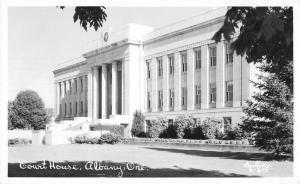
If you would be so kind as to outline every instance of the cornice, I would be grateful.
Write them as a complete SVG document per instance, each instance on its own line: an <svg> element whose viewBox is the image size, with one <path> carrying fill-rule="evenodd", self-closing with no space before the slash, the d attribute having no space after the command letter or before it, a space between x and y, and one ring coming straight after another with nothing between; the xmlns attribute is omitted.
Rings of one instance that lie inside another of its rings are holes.
<svg viewBox="0 0 300 184"><path fill-rule="evenodd" d="M224 16L203 22L189 27L185 28L172 32L147 40L143 41L144 45L150 44L164 40L169 39L176 36L181 35L197 30L207 27L208 27L215 24L223 22L225 18Z"/></svg>
<svg viewBox="0 0 300 184"><path fill-rule="evenodd" d="M84 61L70 65L57 69L54 70L53 73L56 74L63 71L77 67L79 67L87 64L87 61L86 60Z"/></svg>
<svg viewBox="0 0 300 184"><path fill-rule="evenodd" d="M113 43L104 47L96 49L92 51L88 52L84 54L83 53L83 57L85 57L87 59L97 55L101 53L104 54L118 48L122 47L126 45L132 44L133 45L139 45L143 43L137 40L125 39L117 42L115 42Z"/></svg>

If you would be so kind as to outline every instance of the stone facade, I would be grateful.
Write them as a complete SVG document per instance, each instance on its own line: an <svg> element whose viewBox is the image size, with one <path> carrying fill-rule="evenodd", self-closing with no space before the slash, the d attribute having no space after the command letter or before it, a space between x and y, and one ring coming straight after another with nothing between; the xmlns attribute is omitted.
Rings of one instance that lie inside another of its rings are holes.
<svg viewBox="0 0 300 184"><path fill-rule="evenodd" d="M132 24L120 31L113 41L106 43L101 47L84 54L80 61L75 61L71 64L60 67L54 71L56 90L56 111L57 121L82 116L90 120L103 119L117 119L124 124L130 124L129 120L135 110L140 110L145 114L147 121L160 116L164 116L168 119L172 119L181 114L192 114L194 118L204 119L209 118L219 118L233 124L239 123L243 115L242 107L250 97L252 90L249 81L254 79L255 67L247 63L244 57L238 56L230 50L230 44L223 40L217 44L211 38L223 23L225 11L213 11L204 16L200 16L154 30L150 27ZM83 84L83 91L80 89ZM110 37L114 37L113 33Z"/></svg>

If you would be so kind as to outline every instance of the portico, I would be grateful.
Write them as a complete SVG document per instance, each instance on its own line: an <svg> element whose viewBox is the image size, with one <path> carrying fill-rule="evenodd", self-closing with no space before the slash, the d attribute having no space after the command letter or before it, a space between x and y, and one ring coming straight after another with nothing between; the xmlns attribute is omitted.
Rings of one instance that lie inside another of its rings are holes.
<svg viewBox="0 0 300 184"><path fill-rule="evenodd" d="M89 93L92 105L90 110L88 110L92 112L91 119L108 119L110 116L121 115L123 114L122 105L124 103L122 97L122 60L117 60L110 63L106 63L99 65L91 67L90 71L92 80L90 86L89 84L89 89L92 89L92 93Z"/></svg>

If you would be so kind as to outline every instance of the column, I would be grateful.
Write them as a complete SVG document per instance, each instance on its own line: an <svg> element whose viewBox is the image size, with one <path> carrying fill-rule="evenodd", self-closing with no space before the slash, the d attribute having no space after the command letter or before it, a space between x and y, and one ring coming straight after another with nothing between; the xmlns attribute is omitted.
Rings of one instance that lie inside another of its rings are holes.
<svg viewBox="0 0 300 184"><path fill-rule="evenodd" d="M112 115L115 115L117 111L117 63L115 60L112 64L112 92L111 96L112 100Z"/></svg>
<svg viewBox="0 0 300 184"><path fill-rule="evenodd" d="M209 66L208 45L205 45L201 47L201 83L201 109L208 109L209 99Z"/></svg>
<svg viewBox="0 0 300 184"><path fill-rule="evenodd" d="M224 41L222 41L217 44L217 55L216 74L216 108L223 108L225 103L225 64L225 46Z"/></svg>
<svg viewBox="0 0 300 184"><path fill-rule="evenodd" d="M76 94L77 96L76 100L77 102L77 106L76 109L77 107L77 112L76 116L79 116L80 112L79 113L80 107L80 100L81 92L80 81L80 77L78 77L76 81L77 85L77 90L76 88L77 92ZM74 111L75 113L75 108ZM76 103L75 104L76 106Z"/></svg>
<svg viewBox="0 0 300 184"><path fill-rule="evenodd" d="M195 108L195 64L194 53L193 49L188 49L187 52L187 88L187 110L194 110Z"/></svg>
<svg viewBox="0 0 300 184"><path fill-rule="evenodd" d="M169 111L170 100L169 95L169 89L170 91L169 84L169 65L168 56L166 55L162 57L163 67L163 111Z"/></svg>
<svg viewBox="0 0 300 184"><path fill-rule="evenodd" d="M102 102L102 106L101 106L102 111L102 115L101 119L106 119L107 117L107 93L106 95L107 91L107 65L105 64L103 64L101 65L102 69L101 76L102 74L102 84L101 88L102 92L102 98L101 96L102 100L101 100ZM98 101L99 103L99 100Z"/></svg>
<svg viewBox="0 0 300 184"><path fill-rule="evenodd" d="M174 110L177 111L181 110L181 75L182 71L181 70L181 66L180 53L178 52L177 51L174 55L174 99Z"/></svg>
<svg viewBox="0 0 300 184"><path fill-rule="evenodd" d="M99 117L99 71L98 67L93 67L93 119L98 119Z"/></svg>
<svg viewBox="0 0 300 184"><path fill-rule="evenodd" d="M61 95L62 93L61 97L62 111L61 109L62 116L60 117L65 117L66 112L64 111L66 110L65 107L65 84L64 86L65 81L62 81L61 83L62 91Z"/></svg>
<svg viewBox="0 0 300 184"><path fill-rule="evenodd" d="M59 107L60 103L60 95L59 84L61 83L57 82L55 84L55 88L56 92L55 95L55 99L56 109L55 107L56 111L56 117L59 117L60 113L60 108L59 110L60 106Z"/></svg>
<svg viewBox="0 0 300 184"><path fill-rule="evenodd" d="M88 92L87 96L89 97L87 97L88 103L88 112L87 116L92 119L93 117L93 72L92 68L89 68L88 71L87 78L88 82L87 80L88 84Z"/></svg>
<svg viewBox="0 0 300 184"><path fill-rule="evenodd" d="M233 57L233 107L240 107L241 105L241 66L242 66L241 56L238 56L235 51Z"/></svg>
<svg viewBox="0 0 300 184"><path fill-rule="evenodd" d="M151 109L152 107L152 112L157 112L158 110L158 96L157 85L158 71L157 62L156 58L152 58L151 64L152 68L151 66L152 76L151 75L152 79L152 97L151 102L152 104Z"/></svg>
<svg viewBox="0 0 300 184"><path fill-rule="evenodd" d="M87 86L88 82L88 78L87 75L84 75L84 90L83 101L84 105L83 107L84 117L87 117L87 112L88 102L87 98L88 88L88 84Z"/></svg>

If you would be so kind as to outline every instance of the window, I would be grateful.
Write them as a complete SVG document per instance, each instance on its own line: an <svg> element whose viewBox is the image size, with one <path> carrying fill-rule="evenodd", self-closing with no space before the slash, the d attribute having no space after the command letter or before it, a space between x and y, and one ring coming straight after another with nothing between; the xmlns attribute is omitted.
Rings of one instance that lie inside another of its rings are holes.
<svg viewBox="0 0 300 184"><path fill-rule="evenodd" d="M69 94L73 93L72 92L72 87L71 80L67 81L69 82Z"/></svg>
<svg viewBox="0 0 300 184"><path fill-rule="evenodd" d="M160 56L158 59L157 57L158 71L158 75L159 77L163 75L163 66L162 59Z"/></svg>
<svg viewBox="0 0 300 184"><path fill-rule="evenodd" d="M168 57L169 63L169 69L170 75L173 75L174 73L174 56L172 55Z"/></svg>
<svg viewBox="0 0 300 184"><path fill-rule="evenodd" d="M67 111L67 104L65 102L64 107L64 113L66 117Z"/></svg>
<svg viewBox="0 0 300 184"><path fill-rule="evenodd" d="M74 92L76 95L77 91L77 87L78 87L77 83L77 79L75 77L74 82L75 86L74 87Z"/></svg>
<svg viewBox="0 0 300 184"><path fill-rule="evenodd" d="M62 94L62 86L60 81L59 86L59 95L61 98Z"/></svg>
<svg viewBox="0 0 300 184"><path fill-rule="evenodd" d="M223 124L224 132L225 132L231 127L232 123L232 118L230 117L223 117Z"/></svg>
<svg viewBox="0 0 300 184"><path fill-rule="evenodd" d="M170 94L169 92L170 98L170 107L172 107L173 109L174 105L174 89L170 89Z"/></svg>
<svg viewBox="0 0 300 184"><path fill-rule="evenodd" d="M148 111L151 111L151 93L149 92L147 92L147 105Z"/></svg>
<svg viewBox="0 0 300 184"><path fill-rule="evenodd" d="M70 110L69 115L72 115L72 103L69 103L69 108Z"/></svg>
<svg viewBox="0 0 300 184"><path fill-rule="evenodd" d="M62 104L60 104L59 107L59 114L62 115Z"/></svg>
<svg viewBox="0 0 300 184"><path fill-rule="evenodd" d="M195 88L195 104L199 105L201 102L201 86L200 85L196 85Z"/></svg>
<svg viewBox="0 0 300 184"><path fill-rule="evenodd" d="M83 91L83 79L84 78L80 77L80 87L82 93Z"/></svg>
<svg viewBox="0 0 300 184"><path fill-rule="evenodd" d="M200 69L201 67L201 51L202 50L199 49L195 50L194 54L195 52L195 67L196 69Z"/></svg>
<svg viewBox="0 0 300 184"><path fill-rule="evenodd" d="M64 83L64 95L66 95L66 90L67 92L66 85L66 81L62 82Z"/></svg>
<svg viewBox="0 0 300 184"><path fill-rule="evenodd" d="M233 63L233 51L230 47L230 44L226 44L226 63L228 64L229 63Z"/></svg>
<svg viewBox="0 0 300 184"><path fill-rule="evenodd" d="M87 93L88 90L88 77L89 76L85 75L85 82L86 80L85 85L85 89Z"/></svg>
<svg viewBox="0 0 300 184"><path fill-rule="evenodd" d="M233 101L233 81L227 81L226 84L226 100L227 102L232 101Z"/></svg>
<svg viewBox="0 0 300 184"><path fill-rule="evenodd" d="M75 115L79 114L78 113L78 102L75 102Z"/></svg>
<svg viewBox="0 0 300 184"><path fill-rule="evenodd" d="M161 110L163 106L163 92L164 91L160 90L158 92L158 106L159 110Z"/></svg>
<svg viewBox="0 0 300 184"><path fill-rule="evenodd" d="M147 64L147 78L150 79L151 77L150 63L150 62L145 63Z"/></svg>
<svg viewBox="0 0 300 184"><path fill-rule="evenodd" d="M185 72L183 73L187 72L187 53L185 52L181 52L180 56L181 55L182 70L182 72Z"/></svg>
<svg viewBox="0 0 300 184"><path fill-rule="evenodd" d="M83 114L83 101L81 101L80 104L80 114Z"/></svg>
<svg viewBox="0 0 300 184"><path fill-rule="evenodd" d="M182 95L182 100L181 104L182 106L186 106L187 104L187 100L186 102L187 98L187 88L186 87L182 87L182 93L181 97Z"/></svg>
<svg viewBox="0 0 300 184"><path fill-rule="evenodd" d="M209 50L210 66L216 66L216 47L214 46L215 47L210 47Z"/></svg>
<svg viewBox="0 0 300 184"><path fill-rule="evenodd" d="M210 103L216 103L216 85L217 84L214 83L210 84Z"/></svg>

